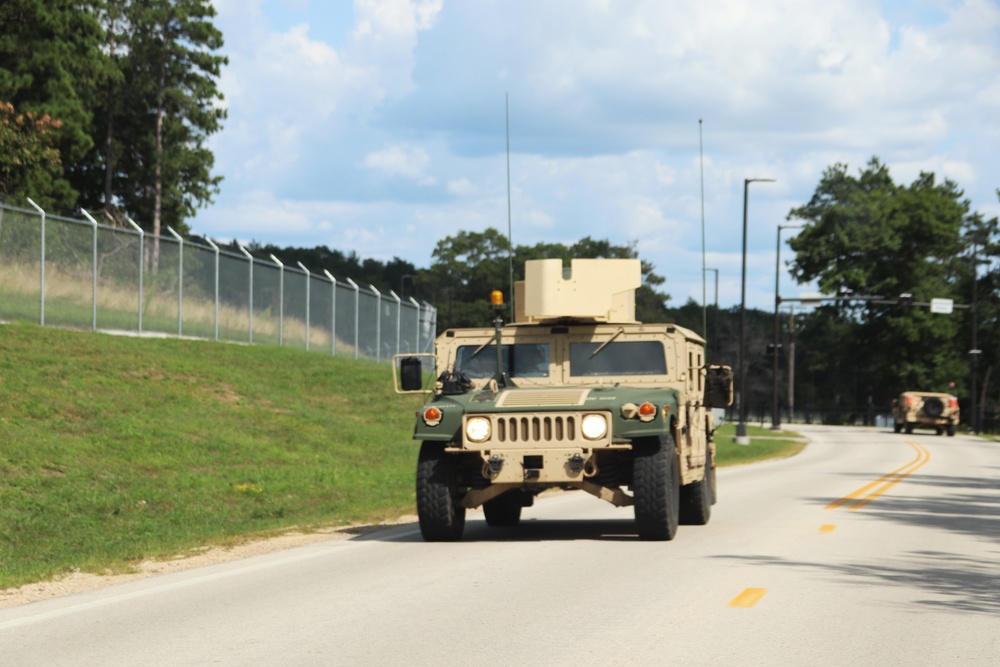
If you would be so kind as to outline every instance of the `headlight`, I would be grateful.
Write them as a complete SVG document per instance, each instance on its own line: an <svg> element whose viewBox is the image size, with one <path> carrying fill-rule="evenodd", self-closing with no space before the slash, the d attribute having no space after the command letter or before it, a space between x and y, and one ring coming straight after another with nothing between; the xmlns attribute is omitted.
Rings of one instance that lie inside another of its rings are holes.
<svg viewBox="0 0 1000 667"><path fill-rule="evenodd" d="M477 443L486 441L491 436L491 425L488 419L481 417L473 417L468 419L465 429L465 434L469 441Z"/></svg>
<svg viewBox="0 0 1000 667"><path fill-rule="evenodd" d="M603 415L597 414L588 414L583 417L581 428L583 435L590 440L595 440L603 438L607 433L607 420Z"/></svg>

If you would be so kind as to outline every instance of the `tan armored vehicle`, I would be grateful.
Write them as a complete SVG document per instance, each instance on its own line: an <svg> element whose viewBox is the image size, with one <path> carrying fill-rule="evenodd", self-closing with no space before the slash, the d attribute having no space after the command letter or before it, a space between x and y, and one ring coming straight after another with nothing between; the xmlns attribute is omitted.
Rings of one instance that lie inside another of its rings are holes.
<svg viewBox="0 0 1000 667"><path fill-rule="evenodd" d="M712 407L726 407L732 402L732 371L724 366L705 366L704 340L693 332L672 324L645 324L635 321L634 291L641 283L640 260L573 260L568 268L556 259L527 261L525 280L515 286L515 323L502 324L502 293L493 292L494 328L447 330L437 339L433 387L424 387L426 378L419 355L399 356L394 366L398 391L426 391L430 399L418 413L413 438L422 441L416 479L417 508L422 536L429 541L450 541L462 538L466 509L482 506L490 526L516 526L522 513L545 488L580 489L617 506L633 506L638 536L648 540L671 540L680 524L707 524L716 498Z"/></svg>
<svg viewBox="0 0 1000 667"><path fill-rule="evenodd" d="M894 399L892 409L894 421L894 430L897 434L903 431L908 434L912 433L914 428L935 429L939 436L946 431L948 436L955 436L960 417L958 400L955 396L945 393L907 391L903 393L898 399Z"/></svg>

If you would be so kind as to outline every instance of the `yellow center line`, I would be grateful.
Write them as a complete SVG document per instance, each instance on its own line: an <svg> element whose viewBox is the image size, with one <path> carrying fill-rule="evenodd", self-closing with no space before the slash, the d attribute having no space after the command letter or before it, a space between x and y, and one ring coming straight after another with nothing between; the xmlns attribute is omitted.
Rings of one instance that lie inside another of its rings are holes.
<svg viewBox="0 0 1000 667"><path fill-rule="evenodd" d="M873 500L887 491L893 486L924 465L930 460L930 454L928 450L918 443L907 440L907 444L914 448L918 456L912 461L898 469L889 473L851 493L827 505L825 509L835 509L853 501L855 502L847 509L854 511L860 509ZM860 497L867 493L865 497Z"/></svg>
<svg viewBox="0 0 1000 667"><path fill-rule="evenodd" d="M836 526L832 524L824 524L820 526L819 532L824 533L829 533L835 530Z"/></svg>
<svg viewBox="0 0 1000 667"><path fill-rule="evenodd" d="M766 590L762 588L747 588L728 603L730 607L748 608L752 607L766 594Z"/></svg>

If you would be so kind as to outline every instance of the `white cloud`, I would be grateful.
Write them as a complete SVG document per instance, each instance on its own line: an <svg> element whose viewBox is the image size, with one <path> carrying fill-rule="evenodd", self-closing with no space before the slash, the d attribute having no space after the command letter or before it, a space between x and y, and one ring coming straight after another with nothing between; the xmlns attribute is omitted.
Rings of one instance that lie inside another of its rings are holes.
<svg viewBox="0 0 1000 667"><path fill-rule="evenodd" d="M380 151L369 153L364 160L364 165L369 168L377 170L391 176L398 176L417 181L423 184L434 184L434 179L425 176L425 171L431 159L426 150L418 146L400 144L387 147Z"/></svg>

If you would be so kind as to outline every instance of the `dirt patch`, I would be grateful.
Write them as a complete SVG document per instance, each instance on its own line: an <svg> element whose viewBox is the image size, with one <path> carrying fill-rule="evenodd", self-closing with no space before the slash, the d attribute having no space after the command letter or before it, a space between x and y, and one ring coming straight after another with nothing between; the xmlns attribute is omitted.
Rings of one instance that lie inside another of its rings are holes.
<svg viewBox="0 0 1000 667"><path fill-rule="evenodd" d="M388 526L413 523L417 520L415 516L404 516L395 521L374 525L357 525L303 532L292 531L275 537L251 541L231 547L213 547L191 554L183 554L167 560L145 561L138 565L136 573L102 575L78 572L69 574L56 580L35 583L0 591L0 608L12 607L38 601L110 586L130 581L249 557L329 540L347 539L358 535L367 534Z"/></svg>

